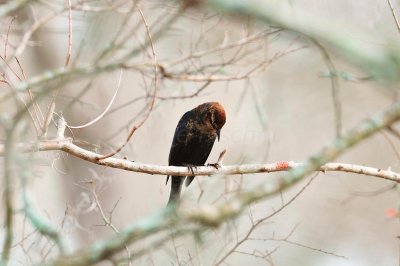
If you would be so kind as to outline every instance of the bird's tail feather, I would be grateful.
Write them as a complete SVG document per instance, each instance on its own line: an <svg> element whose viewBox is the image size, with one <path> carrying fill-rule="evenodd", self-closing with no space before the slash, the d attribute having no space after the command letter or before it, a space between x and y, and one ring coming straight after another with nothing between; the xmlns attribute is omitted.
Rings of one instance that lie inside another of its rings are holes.
<svg viewBox="0 0 400 266"><path fill-rule="evenodd" d="M176 204L179 202L180 198L181 190L184 177L176 176L172 176L171 179L171 189L168 205L172 204Z"/></svg>

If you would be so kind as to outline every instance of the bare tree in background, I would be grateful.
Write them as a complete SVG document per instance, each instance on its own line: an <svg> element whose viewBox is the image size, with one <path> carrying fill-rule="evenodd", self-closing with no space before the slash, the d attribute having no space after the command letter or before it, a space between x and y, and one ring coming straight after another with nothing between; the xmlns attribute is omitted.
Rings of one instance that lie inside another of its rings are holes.
<svg viewBox="0 0 400 266"><path fill-rule="evenodd" d="M396 123L400 118L400 104L397 93L400 74L400 47L390 41L393 36L381 34L378 45L364 41L370 36L361 29L355 38L338 22L333 22L313 13L296 1L274 4L269 1L232 1L227 0L187 1L22 1L2 1L0 8L2 40L0 52L1 78L0 102L2 193L1 265L135 265L139 264L240 265L245 261L273 265L298 263L295 253L310 252L319 256L313 263L328 265L325 258L335 265L352 265L370 260L371 265L377 265L371 252L362 260L328 243L350 242L338 232L347 219L329 203L321 203L335 187L320 180L336 171L335 180L354 176L358 188L372 180L374 189L367 192L346 188L346 198L337 204L351 213L361 209L348 203L359 196L370 206L380 209L387 230L371 243L377 250L392 247L388 261L398 263L398 243L383 245L385 232L396 242L395 230L400 216L393 198L398 196L399 133ZM201 103L212 100L221 101L227 108L227 125L222 132L222 142L215 147L210 163L219 163L219 168L207 166L190 169L165 165L176 122L183 112ZM165 176L172 175L196 175L197 187L185 190L182 205L166 208L168 188L164 188ZM286 212L305 214L310 205L290 208L300 197L310 195L309 202L321 205L322 213L312 213L304 224ZM302 238L295 235L314 220L318 221L326 238ZM298 83L286 92L275 84L289 83L302 75L312 75L312 87ZM395 7L389 0L384 7L394 33L399 27ZM347 90L357 86L363 90L360 99ZM322 220L331 211L336 219L323 224ZM308 192L319 174L316 192ZM356 154L343 156L344 163L334 161L348 151ZM312 263L301 253L303 265ZM366 109L356 108L365 101ZM359 223L356 218L346 224ZM290 221L273 223L274 219Z"/></svg>

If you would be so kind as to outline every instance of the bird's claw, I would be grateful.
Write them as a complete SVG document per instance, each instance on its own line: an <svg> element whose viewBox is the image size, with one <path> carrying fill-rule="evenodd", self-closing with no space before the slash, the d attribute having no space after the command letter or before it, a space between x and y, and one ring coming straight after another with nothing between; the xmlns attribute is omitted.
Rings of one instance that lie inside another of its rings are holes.
<svg viewBox="0 0 400 266"><path fill-rule="evenodd" d="M189 169L192 174L193 175L194 175L194 171L193 168L197 170L197 166L195 165L187 164L186 167L188 167L188 171Z"/></svg>
<svg viewBox="0 0 400 266"><path fill-rule="evenodd" d="M208 163L207 166L211 166L215 168L216 170L220 170L218 169L221 168L221 164L217 162L218 163Z"/></svg>

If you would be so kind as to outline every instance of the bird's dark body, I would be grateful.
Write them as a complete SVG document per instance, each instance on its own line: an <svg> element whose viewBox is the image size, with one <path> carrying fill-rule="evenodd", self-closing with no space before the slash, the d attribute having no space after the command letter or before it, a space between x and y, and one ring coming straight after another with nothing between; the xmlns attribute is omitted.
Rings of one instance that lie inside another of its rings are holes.
<svg viewBox="0 0 400 266"><path fill-rule="evenodd" d="M218 103L206 103L195 108L185 113L179 121L176 128L169 155L169 165L178 166L186 166L191 167L204 165L211 151L215 141L218 135L217 130L206 126L207 124L205 120L210 120L209 108ZM169 200L169 203L178 201L180 196L182 185L186 177L176 176L172 176L171 192ZM186 180L186 186L190 184L194 178L194 176L189 176ZM225 112L223 114L223 123L225 123Z"/></svg>

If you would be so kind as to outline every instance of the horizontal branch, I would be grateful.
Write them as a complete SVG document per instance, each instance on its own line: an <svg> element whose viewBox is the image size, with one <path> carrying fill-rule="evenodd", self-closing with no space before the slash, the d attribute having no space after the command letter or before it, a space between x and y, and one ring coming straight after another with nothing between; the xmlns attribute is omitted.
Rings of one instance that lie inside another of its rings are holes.
<svg viewBox="0 0 400 266"><path fill-rule="evenodd" d="M133 162L126 159L120 159L111 157L104 159L100 159L103 155L84 149L74 144L70 138L62 139L43 140L35 143L19 143L15 146L17 151L23 153L30 153L34 152L58 150L63 151L71 155L96 164L113 168L136 172L151 174L185 176L237 175L244 174L267 173L284 171L304 165L301 163L296 163L291 161L266 164L221 165L217 169L213 166L201 166L190 169L188 167L166 166L137 162ZM324 172L331 171L346 172L378 177L400 183L400 174L393 171L359 165L342 163L326 163L318 169ZM0 156L5 156L5 152L4 145L0 144Z"/></svg>

